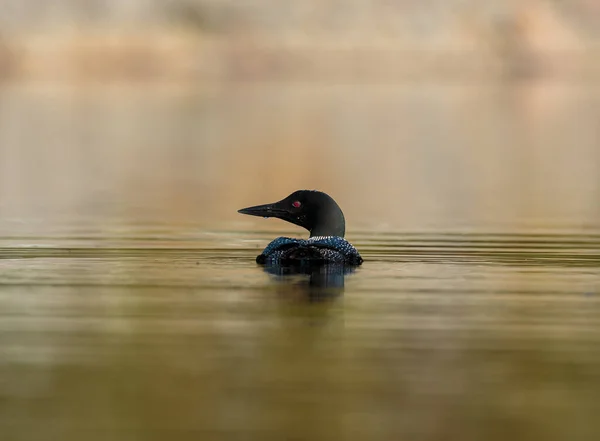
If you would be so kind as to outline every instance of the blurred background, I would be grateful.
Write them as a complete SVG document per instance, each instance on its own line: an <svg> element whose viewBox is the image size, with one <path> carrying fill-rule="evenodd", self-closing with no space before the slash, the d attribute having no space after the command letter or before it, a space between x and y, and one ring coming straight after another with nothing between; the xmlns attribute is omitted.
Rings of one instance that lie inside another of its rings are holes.
<svg viewBox="0 0 600 441"><path fill-rule="evenodd" d="M594 440L600 436L597 397L600 392L599 264L600 224L600 2L596 0L293 0L0 0L0 432L9 440L62 439L328 439L469 439ZM254 256L277 234L306 235L285 222L240 216L236 209L278 200L301 187L330 193L345 211L347 236L366 258L362 268L347 279L343 298L317 305L302 301L303 285L276 282L254 265Z"/></svg>
<svg viewBox="0 0 600 441"><path fill-rule="evenodd" d="M600 25L600 6L593 0L453 1L296 2L204 0L40 1L3 0L0 21L1 130L0 201L4 222L11 213L50 216L128 217L132 209L137 220L186 221L212 227L241 220L232 208L279 197L299 188L321 188L337 196L354 228L422 228L431 223L450 229L459 226L502 228L594 224L598 217Z"/></svg>

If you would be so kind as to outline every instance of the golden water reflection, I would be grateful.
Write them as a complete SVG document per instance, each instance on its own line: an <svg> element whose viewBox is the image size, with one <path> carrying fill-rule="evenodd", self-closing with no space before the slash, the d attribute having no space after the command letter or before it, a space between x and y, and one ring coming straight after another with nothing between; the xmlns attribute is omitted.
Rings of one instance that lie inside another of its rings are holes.
<svg viewBox="0 0 600 441"><path fill-rule="evenodd" d="M310 85L224 85L193 89L175 86L86 88L6 87L0 93L1 130L0 195L4 222L14 220L8 231L24 228L23 221L39 221L32 230L46 229L63 219L71 227L84 228L87 222L122 225L125 221L147 227L153 223L190 224L205 228L261 226L260 220L241 219L234 208L277 199L298 188L320 188L333 195L345 211L350 234L357 229L369 231L481 229L485 232L598 227L599 130L596 117L600 112L600 97L596 88L585 84L558 83L497 86L485 84L468 85L340 86Z"/></svg>

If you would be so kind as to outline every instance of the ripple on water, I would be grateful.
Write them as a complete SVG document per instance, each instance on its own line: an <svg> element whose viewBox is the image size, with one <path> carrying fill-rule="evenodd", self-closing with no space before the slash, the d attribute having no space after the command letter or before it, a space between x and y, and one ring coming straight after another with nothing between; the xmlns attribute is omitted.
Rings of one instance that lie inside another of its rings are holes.
<svg viewBox="0 0 600 441"><path fill-rule="evenodd" d="M219 438L239 432L269 440L276 427L301 434L327 433L334 439L366 439L379 431L392 440L398 435L429 433L429 418L453 433L464 433L463 426L486 439L501 440L524 419L539 440L552 431L577 426L583 435L600 433L595 417L600 389L600 264L598 235L430 234L358 234L350 239L364 256L366 263L345 278L341 294L316 303L302 300L312 289L304 277L280 278L265 272L253 260L276 232L196 234L192 232L171 237L167 234L129 237L5 237L0 239L0 371L3 386L0 423L5 434L32 433L36 424L60 424L62 439L78 439L91 431L108 436L133 430L140 434L213 433ZM311 429L295 422L310 417Z"/></svg>

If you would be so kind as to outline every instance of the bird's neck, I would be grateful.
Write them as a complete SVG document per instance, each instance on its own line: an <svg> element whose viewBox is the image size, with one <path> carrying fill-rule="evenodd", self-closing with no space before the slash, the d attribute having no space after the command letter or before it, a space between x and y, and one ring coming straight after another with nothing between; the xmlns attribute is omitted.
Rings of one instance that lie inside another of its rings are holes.
<svg viewBox="0 0 600 441"><path fill-rule="evenodd" d="M345 233L345 220L343 214L340 209L336 207L338 210L332 210L319 217L315 223L314 227L310 231L310 237L321 236L333 236L344 237Z"/></svg>

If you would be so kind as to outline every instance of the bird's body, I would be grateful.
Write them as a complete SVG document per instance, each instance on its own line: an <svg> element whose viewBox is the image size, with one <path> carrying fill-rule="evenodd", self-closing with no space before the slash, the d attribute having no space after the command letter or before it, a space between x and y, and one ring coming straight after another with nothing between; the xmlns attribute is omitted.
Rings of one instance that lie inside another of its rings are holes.
<svg viewBox="0 0 600 441"><path fill-rule="evenodd" d="M355 247L343 238L336 236L315 236L308 239L299 239L284 237L280 237L272 241L257 258L257 262L263 264L289 264L304 263L309 264L332 263L350 265L358 265L362 263L362 259Z"/></svg>
<svg viewBox="0 0 600 441"><path fill-rule="evenodd" d="M333 263L354 266L359 265L364 261L354 246L344 239L345 231L345 221L342 211L334 200L325 193L317 191L298 190L279 202L240 209L239 213L265 217L276 217L303 227L310 231L310 237L306 239L297 239L285 237L280 237L272 241L256 259L257 263L268 265L315 265Z"/></svg>

